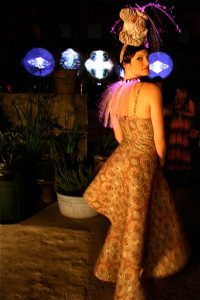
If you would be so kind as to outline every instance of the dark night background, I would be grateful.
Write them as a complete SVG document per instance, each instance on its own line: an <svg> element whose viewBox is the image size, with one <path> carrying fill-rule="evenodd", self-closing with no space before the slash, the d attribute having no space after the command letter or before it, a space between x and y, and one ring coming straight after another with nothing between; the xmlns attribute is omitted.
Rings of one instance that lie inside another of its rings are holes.
<svg viewBox="0 0 200 300"><path fill-rule="evenodd" d="M86 60L92 51L100 49L108 52L111 59L118 62L121 47L110 33L110 29L119 16L119 11L127 4L134 6L135 4L142 5L157 1L107 0L34 0L1 2L0 13L0 93L26 93L41 80L40 84L49 92L55 91L54 73L44 78L36 78L27 73L22 65L22 60L28 51L36 47L42 47L51 52L55 59L56 68L60 67L57 60L62 52L69 48L79 51ZM169 53L175 65L172 72L164 81L163 90L164 106L173 102L174 90L178 81L184 80L188 85L197 109L197 116L196 129L200 130L200 4L200 0L160 0L159 3L168 7L174 6L175 19L182 30L180 34L176 33L173 26L163 16L162 25L166 28L166 33L162 35L163 45L160 50ZM186 272L181 273L167 282L171 293L179 296L172 299L183 299L191 300L200 299L199 294L199 248L199 185L200 179L199 138L194 144L194 170L192 175L173 175L170 182L176 203L190 236L194 254ZM95 80L88 75L83 69L78 80L83 80L88 106L88 149L100 144L102 128L97 117L97 100L105 85L117 76L113 74L103 81L101 86L96 84ZM56 213L50 208L50 216L42 214L24 224L33 226L34 222L42 233L41 226L48 224L49 228L54 227L58 229L65 228L71 223L63 219L60 224L56 206ZM87 223L81 223L81 229L94 234L98 249L103 236L102 231L106 229L98 219L91 229ZM49 178L52 174L41 158L42 176ZM81 274L81 282L76 283L72 288L90 293L83 285L83 275ZM1 112L1 102L0 105L0 119L1 125L6 126L8 121ZM52 194L51 182L43 185L49 189L46 194L51 200L53 195L49 196L49 190ZM41 279L43 275L37 272L39 280L37 287L43 287ZM104 291L110 290L107 285L100 292L100 296L92 299L100 299ZM62 112L62 108L66 106L65 97L63 101L57 109ZM44 291L50 290L52 283L48 286L44 280L45 286ZM76 273L72 274L72 280L77 278L77 269L75 268ZM49 199L44 203L39 203L40 207L50 203ZM12 253L17 254L18 250L14 249L12 240ZM65 286L71 286L70 280ZM87 267L91 267L86 259ZM12 255L16 262L16 255ZM53 269L52 274L58 272ZM80 257L77 265L80 266ZM29 228L27 234L30 238ZM71 274L64 277L70 278ZM63 295L67 295L64 290ZM86 280L90 281L89 276ZM93 281L89 283L93 285ZM9 96L16 96L5 94Z"/></svg>
<svg viewBox="0 0 200 300"><path fill-rule="evenodd" d="M27 51L34 47L43 47L50 51L54 56L57 59L62 51L70 47L81 52L84 58L88 57L90 52L94 50L100 49L108 51L112 58L118 59L118 54L117 45L110 33L110 29L113 24L118 18L119 10L127 4L134 5L134 2L121 0L95 0L85 1L76 0L66 1L60 0L48 2L46 1L31 1L23 4L19 2L5 4L5 8L0 10L0 80L1 90L5 91L7 85L11 84L14 92L23 92L30 79L28 75L22 66L21 62ZM180 35L176 33L173 26L169 24L165 24L167 31L163 37L163 51L168 52L171 56L174 62L174 70L166 80L165 86L173 86L179 78L183 78L188 81L195 96L199 93L198 88L200 84L200 78L199 74L200 66L200 0L182 1L183 0L174 1L167 1L161 0L160 3L168 6L175 5L174 12L177 21L182 31ZM137 1L136 3L140 5L148 3L147 1ZM44 80L51 80L52 75ZM56 60L56 66L58 66L58 61ZM167 20L165 17L163 23Z"/></svg>

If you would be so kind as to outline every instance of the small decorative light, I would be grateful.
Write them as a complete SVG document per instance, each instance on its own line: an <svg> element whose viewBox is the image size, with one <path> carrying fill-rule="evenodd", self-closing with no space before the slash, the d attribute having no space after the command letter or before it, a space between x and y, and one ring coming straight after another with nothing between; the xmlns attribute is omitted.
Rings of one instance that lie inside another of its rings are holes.
<svg viewBox="0 0 200 300"><path fill-rule="evenodd" d="M90 75L97 79L104 79L112 72L114 65L107 52L101 50L97 50L92 52L91 51L90 58L86 60L85 65L86 68Z"/></svg>
<svg viewBox="0 0 200 300"><path fill-rule="evenodd" d="M114 69L115 69L115 73L121 78L124 78L124 71L123 66L122 68L119 64L115 64Z"/></svg>
<svg viewBox="0 0 200 300"><path fill-rule="evenodd" d="M149 55L150 70L149 77L152 78L159 76L163 78L169 76L172 71L173 67L173 61L170 56L166 53L162 52L154 52Z"/></svg>
<svg viewBox="0 0 200 300"><path fill-rule="evenodd" d="M81 61L80 54L75 51L71 48L68 48L66 51L62 52L60 60L60 65L65 69L70 69L79 70L81 66Z"/></svg>
<svg viewBox="0 0 200 300"><path fill-rule="evenodd" d="M23 64L27 72L31 73L32 75L37 76L43 77L48 75L54 70L55 64L54 58L50 52L43 48L34 48L29 51L28 51L23 60Z"/></svg>

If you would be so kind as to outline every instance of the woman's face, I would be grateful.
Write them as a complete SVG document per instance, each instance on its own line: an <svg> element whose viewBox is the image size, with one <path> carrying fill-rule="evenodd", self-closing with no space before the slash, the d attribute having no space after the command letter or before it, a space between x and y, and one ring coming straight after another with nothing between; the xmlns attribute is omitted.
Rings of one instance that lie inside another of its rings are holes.
<svg viewBox="0 0 200 300"><path fill-rule="evenodd" d="M177 88L175 92L175 106L178 108L180 108L184 103L187 97L187 93L186 89L181 89Z"/></svg>
<svg viewBox="0 0 200 300"><path fill-rule="evenodd" d="M187 93L185 89L181 89L177 88L175 94L175 98L181 101L181 100L185 100L187 96Z"/></svg>
<svg viewBox="0 0 200 300"><path fill-rule="evenodd" d="M148 53L146 49L142 49L144 50L137 51L133 57L131 59L130 63L127 63L125 66L125 73L127 73L130 78L134 78L144 76L148 76L149 74L149 66Z"/></svg>

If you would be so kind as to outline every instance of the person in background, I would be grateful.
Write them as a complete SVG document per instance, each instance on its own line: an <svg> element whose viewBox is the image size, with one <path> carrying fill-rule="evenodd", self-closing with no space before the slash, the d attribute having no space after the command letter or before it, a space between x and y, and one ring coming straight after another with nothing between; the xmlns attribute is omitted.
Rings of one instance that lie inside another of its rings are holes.
<svg viewBox="0 0 200 300"><path fill-rule="evenodd" d="M169 121L169 117L171 113L171 109L169 105L164 104L164 100L163 102L163 107L164 119L164 123L165 137L169 136L168 135ZM161 89L162 93L162 99L163 97L163 93L164 79L159 76L157 76L153 78L149 81L153 83L154 83Z"/></svg>
<svg viewBox="0 0 200 300"><path fill-rule="evenodd" d="M115 137L119 144L102 166L91 183L83 194L84 200L94 209L108 218L111 223L102 249L95 265L95 274L100 280L115 282L115 300L145 300L147 296L145 285L149 278L159 278L169 276L181 270L187 262L190 256L190 247L178 214L168 185L162 173L162 168L164 164L166 147L165 142L164 121L161 89L155 84L140 80L149 74L148 50L145 44L147 33L146 25L147 15L137 7L133 9L125 8L120 11L120 18L124 21L132 24L120 28L119 38L123 45L120 55L120 62L124 69L124 79L109 85L102 97L99 109L100 116L106 126L113 128Z"/></svg>
<svg viewBox="0 0 200 300"><path fill-rule="evenodd" d="M187 87L185 83L181 83L176 86L174 102L172 104L170 120L168 133L167 140L167 148L165 166L166 171L190 171L192 168L192 156L191 147L192 129L194 125L195 111L195 106L194 102L191 98Z"/></svg>

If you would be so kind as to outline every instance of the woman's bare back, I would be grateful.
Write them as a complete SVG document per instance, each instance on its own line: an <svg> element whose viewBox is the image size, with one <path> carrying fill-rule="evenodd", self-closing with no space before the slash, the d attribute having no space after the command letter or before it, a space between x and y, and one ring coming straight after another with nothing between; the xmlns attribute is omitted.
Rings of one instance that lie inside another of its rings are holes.
<svg viewBox="0 0 200 300"><path fill-rule="evenodd" d="M146 118L150 118L150 109L147 92L148 92L146 87L147 83L143 83L141 82L134 85L133 86L127 98L120 102L117 111L117 115L120 116L132 116L136 115L138 117L148 119Z"/></svg>

